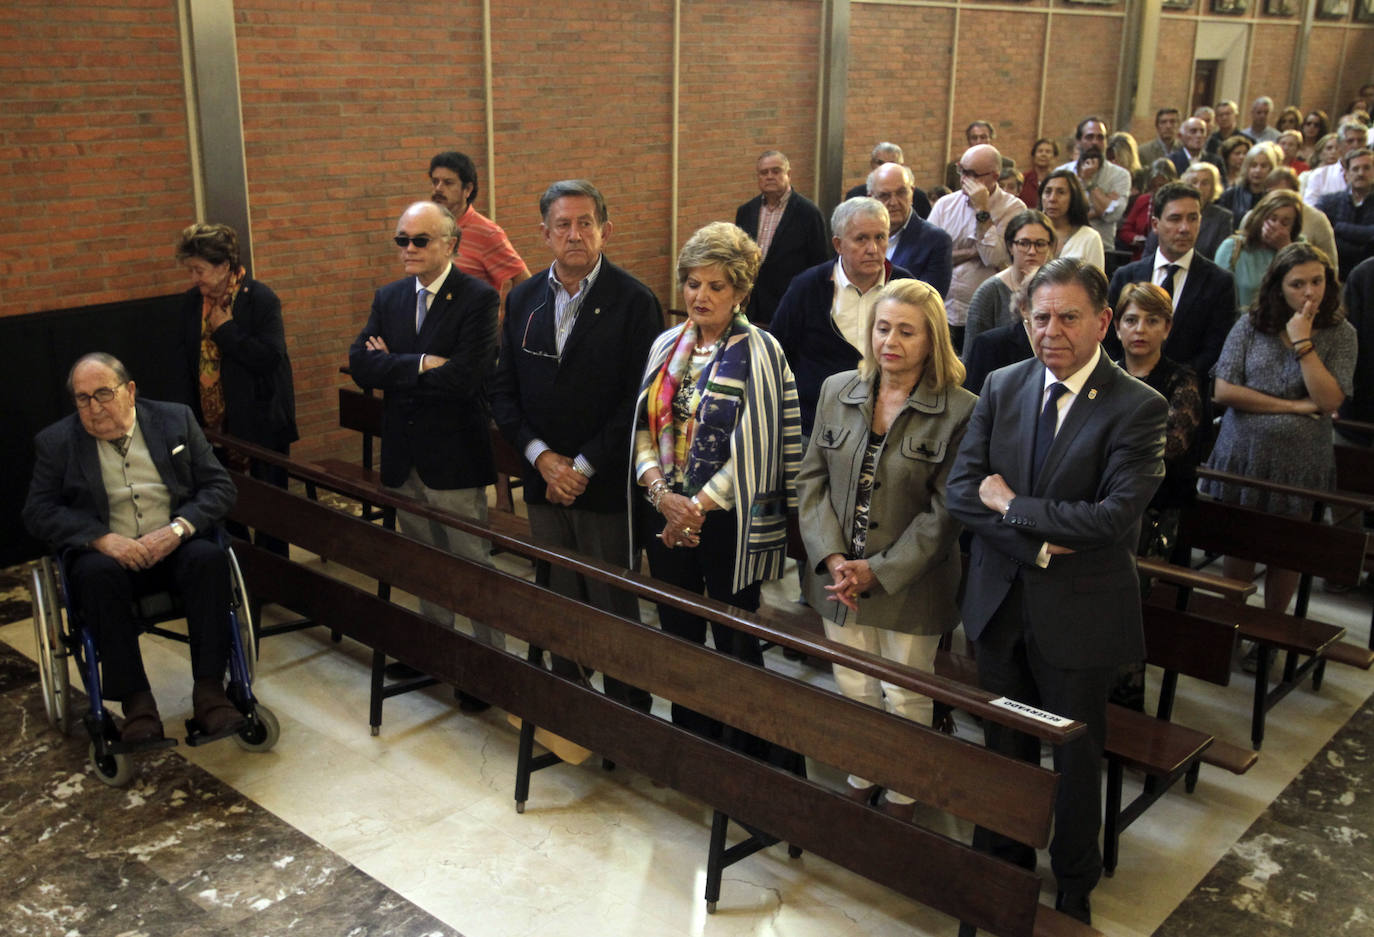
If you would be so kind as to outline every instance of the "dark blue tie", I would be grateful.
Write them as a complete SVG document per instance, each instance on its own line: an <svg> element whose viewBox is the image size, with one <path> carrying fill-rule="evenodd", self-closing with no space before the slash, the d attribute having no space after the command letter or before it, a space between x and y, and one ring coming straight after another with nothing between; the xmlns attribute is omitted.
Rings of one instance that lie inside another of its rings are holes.
<svg viewBox="0 0 1374 937"><path fill-rule="evenodd" d="M1043 466L1054 439L1058 420L1057 399L1068 390L1063 383L1056 382L1049 385L1047 398L1039 418L1036 429L1031 479L1032 488Z"/></svg>

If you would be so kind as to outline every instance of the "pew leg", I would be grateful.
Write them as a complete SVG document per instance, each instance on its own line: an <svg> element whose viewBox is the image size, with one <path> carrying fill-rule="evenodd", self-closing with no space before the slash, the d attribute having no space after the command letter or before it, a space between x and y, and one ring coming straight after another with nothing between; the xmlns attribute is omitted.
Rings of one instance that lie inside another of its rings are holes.
<svg viewBox="0 0 1374 937"><path fill-rule="evenodd" d="M1123 766L1117 758L1108 758L1106 792L1103 831L1103 873L1109 877L1113 876L1118 860L1120 828L1119 829L1123 780Z"/></svg>
<svg viewBox="0 0 1374 937"><path fill-rule="evenodd" d="M1325 657L1321 657L1318 661L1316 665L1313 669L1312 686L1314 692L1320 691L1324 676L1325 669L1327 661Z"/></svg>
<svg viewBox="0 0 1374 937"><path fill-rule="evenodd" d="M384 698L385 654L378 650L373 650L369 714L370 734L375 737L379 735L382 718L382 709Z"/></svg>
<svg viewBox="0 0 1374 937"><path fill-rule="evenodd" d="M514 797L517 814L523 814L528 797L535 726L528 720L523 720L518 744L517 763Z"/></svg>
<svg viewBox="0 0 1374 937"><path fill-rule="evenodd" d="M1257 658L1252 718L1252 747L1257 751L1261 749L1264 734L1268 685L1268 677L1273 653L1272 648L1259 641L1256 646Z"/></svg>
<svg viewBox="0 0 1374 937"><path fill-rule="evenodd" d="M1192 794L1195 790L1199 775L1201 763L1201 759L1195 759L1191 764L1188 769L1185 776L1185 789L1187 793Z"/></svg>
<svg viewBox="0 0 1374 937"><path fill-rule="evenodd" d="M706 906L708 914L714 914L717 908L724 865L725 842L729 818L723 811L715 810L713 814L712 825L708 850L708 860L705 893Z"/></svg>
<svg viewBox="0 0 1374 937"><path fill-rule="evenodd" d="M977 929L974 925L964 922L960 922L958 937L976 937Z"/></svg>

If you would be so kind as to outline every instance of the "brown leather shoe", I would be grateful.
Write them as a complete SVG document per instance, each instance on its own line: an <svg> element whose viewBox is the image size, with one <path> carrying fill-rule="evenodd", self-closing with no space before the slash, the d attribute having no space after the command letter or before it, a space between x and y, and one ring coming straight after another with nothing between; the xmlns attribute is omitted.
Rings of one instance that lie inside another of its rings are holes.
<svg viewBox="0 0 1374 937"><path fill-rule="evenodd" d="M120 741L127 743L133 743L164 738L162 722L154 697L148 689L131 694L122 704L125 719L120 734Z"/></svg>
<svg viewBox="0 0 1374 937"><path fill-rule="evenodd" d="M194 718L204 733L214 735L224 732L243 720L243 716L227 697L220 680L212 678L202 678L195 681L192 698Z"/></svg>

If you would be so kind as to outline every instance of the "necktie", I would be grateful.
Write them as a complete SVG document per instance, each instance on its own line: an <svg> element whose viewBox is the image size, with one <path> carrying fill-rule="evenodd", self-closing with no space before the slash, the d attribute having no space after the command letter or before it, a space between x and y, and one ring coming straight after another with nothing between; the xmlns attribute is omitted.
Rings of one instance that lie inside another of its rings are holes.
<svg viewBox="0 0 1374 937"><path fill-rule="evenodd" d="M426 299L428 295L428 291L424 289L419 289L416 295L416 333L418 334L422 327L427 313L427 306Z"/></svg>
<svg viewBox="0 0 1374 937"><path fill-rule="evenodd" d="M1042 468L1054 439L1058 421L1057 399L1068 390L1063 383L1057 382L1049 385L1047 398L1039 418L1036 429L1031 480L1032 488Z"/></svg>
<svg viewBox="0 0 1374 937"><path fill-rule="evenodd" d="M131 445L132 440L132 436L123 436L117 439L108 440L109 444L117 450L121 457L127 456L128 451Z"/></svg>
<svg viewBox="0 0 1374 937"><path fill-rule="evenodd" d="M1161 286L1170 297L1174 298L1174 287L1176 274L1182 268L1177 264L1171 264L1166 265L1164 278Z"/></svg>

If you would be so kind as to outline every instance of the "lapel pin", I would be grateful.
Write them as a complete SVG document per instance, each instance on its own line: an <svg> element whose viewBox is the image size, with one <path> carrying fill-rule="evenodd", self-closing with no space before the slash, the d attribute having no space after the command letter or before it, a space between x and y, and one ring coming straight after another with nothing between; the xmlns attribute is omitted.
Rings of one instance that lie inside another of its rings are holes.
<svg viewBox="0 0 1374 937"><path fill-rule="evenodd" d="M446 294L445 295L445 300L447 301L451 301L453 297L451 292Z"/></svg>
<svg viewBox="0 0 1374 937"><path fill-rule="evenodd" d="M599 315L601 311L600 307L596 307L594 310L594 315Z"/></svg>
<svg viewBox="0 0 1374 937"><path fill-rule="evenodd" d="M1096 388L1094 388L1089 390L1088 397L1089 400L1094 400L1098 393Z"/></svg>

